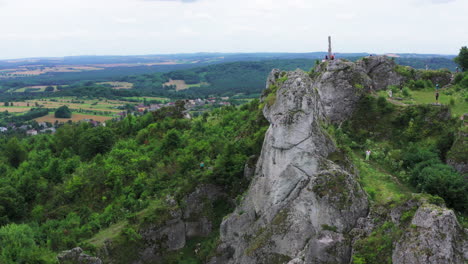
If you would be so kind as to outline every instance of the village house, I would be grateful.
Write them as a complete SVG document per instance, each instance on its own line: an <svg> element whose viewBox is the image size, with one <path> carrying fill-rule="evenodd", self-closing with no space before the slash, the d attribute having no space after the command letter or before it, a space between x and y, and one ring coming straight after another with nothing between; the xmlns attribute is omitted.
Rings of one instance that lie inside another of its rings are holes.
<svg viewBox="0 0 468 264"><path fill-rule="evenodd" d="M8 130L6 127L0 127L0 132L4 133L5 132Z"/></svg>
<svg viewBox="0 0 468 264"><path fill-rule="evenodd" d="M57 130L53 127L49 127L51 128L46 128L39 131L41 133L49 133L54 134L56 131Z"/></svg>
<svg viewBox="0 0 468 264"><path fill-rule="evenodd" d="M30 129L32 130L27 130L26 133L28 136L34 136L38 134L38 131L34 129Z"/></svg>
<svg viewBox="0 0 468 264"><path fill-rule="evenodd" d="M158 104L150 104L149 109L149 111L155 111L161 108L162 107Z"/></svg>

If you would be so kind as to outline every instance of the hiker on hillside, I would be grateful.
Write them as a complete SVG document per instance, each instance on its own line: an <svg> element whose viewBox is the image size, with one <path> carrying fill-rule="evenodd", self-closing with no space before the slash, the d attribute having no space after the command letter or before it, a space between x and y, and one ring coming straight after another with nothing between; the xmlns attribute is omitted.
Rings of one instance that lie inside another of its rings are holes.
<svg viewBox="0 0 468 264"><path fill-rule="evenodd" d="M392 97L393 94L391 88L390 90L389 88L388 93L389 98L393 98Z"/></svg>
<svg viewBox="0 0 468 264"><path fill-rule="evenodd" d="M329 59L327 54L326 56L325 54L325 60L328 60Z"/></svg>
<svg viewBox="0 0 468 264"><path fill-rule="evenodd" d="M335 59L335 55L333 53L331 56L331 60L334 60Z"/></svg>
<svg viewBox="0 0 468 264"><path fill-rule="evenodd" d="M439 92L440 91L436 90L435 95L436 100L436 104L439 104L438 100L439 96Z"/></svg>
<svg viewBox="0 0 468 264"><path fill-rule="evenodd" d="M200 165L200 169L204 169L205 165L203 161L201 161Z"/></svg>
<svg viewBox="0 0 468 264"><path fill-rule="evenodd" d="M438 82L436 85L436 90L440 90L438 89L440 88Z"/></svg>
<svg viewBox="0 0 468 264"><path fill-rule="evenodd" d="M371 152L368 148L368 150L366 150L365 155L366 153L366 157L365 160L368 161L371 153Z"/></svg>

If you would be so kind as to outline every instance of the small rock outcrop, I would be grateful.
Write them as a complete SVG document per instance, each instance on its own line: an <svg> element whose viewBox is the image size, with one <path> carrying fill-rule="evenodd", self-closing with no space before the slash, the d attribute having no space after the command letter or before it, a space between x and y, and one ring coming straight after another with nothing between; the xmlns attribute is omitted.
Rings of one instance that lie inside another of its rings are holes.
<svg viewBox="0 0 468 264"><path fill-rule="evenodd" d="M372 80L374 90L382 90L386 89L390 85L399 85L403 83L406 78L395 71L397 64L391 59L387 57L383 56L373 56L369 57L366 57L356 63L365 70L367 74Z"/></svg>
<svg viewBox="0 0 468 264"><path fill-rule="evenodd" d="M79 247L70 250L64 251L57 256L57 259L60 264L101 264L103 263L100 258L93 257L83 253L83 250Z"/></svg>
<svg viewBox="0 0 468 264"><path fill-rule="evenodd" d="M416 78L418 79L422 79L431 81L434 85L439 84L439 87L443 87L449 85L453 80L452 71L451 73L448 69L445 69L441 70L429 70L425 71L421 70L417 71Z"/></svg>
<svg viewBox="0 0 468 264"><path fill-rule="evenodd" d="M226 203L230 202L225 193L219 187L209 184L202 184L182 200L183 206L181 206L171 197L167 197L166 202L171 209L165 221L161 223L146 223L137 231L141 238L141 242L132 254L136 257L127 263L137 264L144 263L164 263L164 253L170 251L175 251L184 248L188 239L196 237L208 237L217 226L213 226L212 218L214 203L221 202ZM113 245L114 241L107 241L105 247L100 250L99 256L108 263L122 263L121 261L114 259L120 249L127 245Z"/></svg>
<svg viewBox="0 0 468 264"><path fill-rule="evenodd" d="M463 247L464 235L464 231L460 226L453 211L439 206L428 204L423 204L416 212L411 222L411 225L396 244L392 257L393 264L416 263L439 264L460 263L464 263L464 253L468 252Z"/></svg>

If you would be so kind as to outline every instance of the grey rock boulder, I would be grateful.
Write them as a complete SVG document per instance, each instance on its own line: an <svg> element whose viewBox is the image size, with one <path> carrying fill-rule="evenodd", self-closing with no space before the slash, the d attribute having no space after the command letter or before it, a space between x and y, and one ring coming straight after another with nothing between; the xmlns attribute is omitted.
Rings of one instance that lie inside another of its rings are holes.
<svg viewBox="0 0 468 264"><path fill-rule="evenodd" d="M366 70L359 65L351 62L336 60L329 61L321 67L317 67L318 76L313 80L312 87L317 90L322 104L325 116L333 123L337 123L345 121L350 117L355 106L364 93L369 92L372 86L372 81L367 75Z"/></svg>
<svg viewBox="0 0 468 264"><path fill-rule="evenodd" d="M60 253L57 257L58 262L61 264L101 264L103 263L99 258L93 257L83 253L83 250L79 247L70 250L64 251Z"/></svg>
<svg viewBox="0 0 468 264"><path fill-rule="evenodd" d="M362 59L356 63L365 70L368 76L372 79L373 85L373 90L382 90L386 89L390 85L400 85L407 79L395 71L396 64L393 60L388 57L384 56L370 56Z"/></svg>
<svg viewBox="0 0 468 264"><path fill-rule="evenodd" d="M460 264L468 262L467 248L467 241L466 237L468 234L459 224L453 211L439 206L428 204L423 204L416 212L411 222L411 226L408 231L404 233L403 237L397 242L392 257L393 264L419 263L434 264Z"/></svg>

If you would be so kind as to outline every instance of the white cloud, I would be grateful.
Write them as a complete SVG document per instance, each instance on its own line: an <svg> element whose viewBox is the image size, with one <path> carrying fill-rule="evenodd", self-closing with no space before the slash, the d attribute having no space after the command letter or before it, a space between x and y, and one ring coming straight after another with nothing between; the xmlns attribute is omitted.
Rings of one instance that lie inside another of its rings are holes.
<svg viewBox="0 0 468 264"><path fill-rule="evenodd" d="M114 21L119 24L136 24L138 23L138 19L130 17L118 17L114 18Z"/></svg>
<svg viewBox="0 0 468 264"><path fill-rule="evenodd" d="M200 0L141 0L143 1L152 2L150 1L155 1L170 2L177 2L188 3L192 3Z"/></svg>
<svg viewBox="0 0 468 264"><path fill-rule="evenodd" d="M460 46L468 43L467 17L468 1L460 0L401 0L385 1L363 0L329 0L325 1L311 0L201 0L188 2L179 0L40 0L0 0L0 24L4 26L0 35L0 50L6 51L0 57L56 56L86 54L145 54L210 51L219 52L285 51L292 52L325 51L327 35L333 35L334 49L338 52L358 52L365 51L377 53L390 52L457 53Z"/></svg>
<svg viewBox="0 0 468 264"><path fill-rule="evenodd" d="M432 3L437 4L442 4L454 2L457 0L430 0Z"/></svg>

